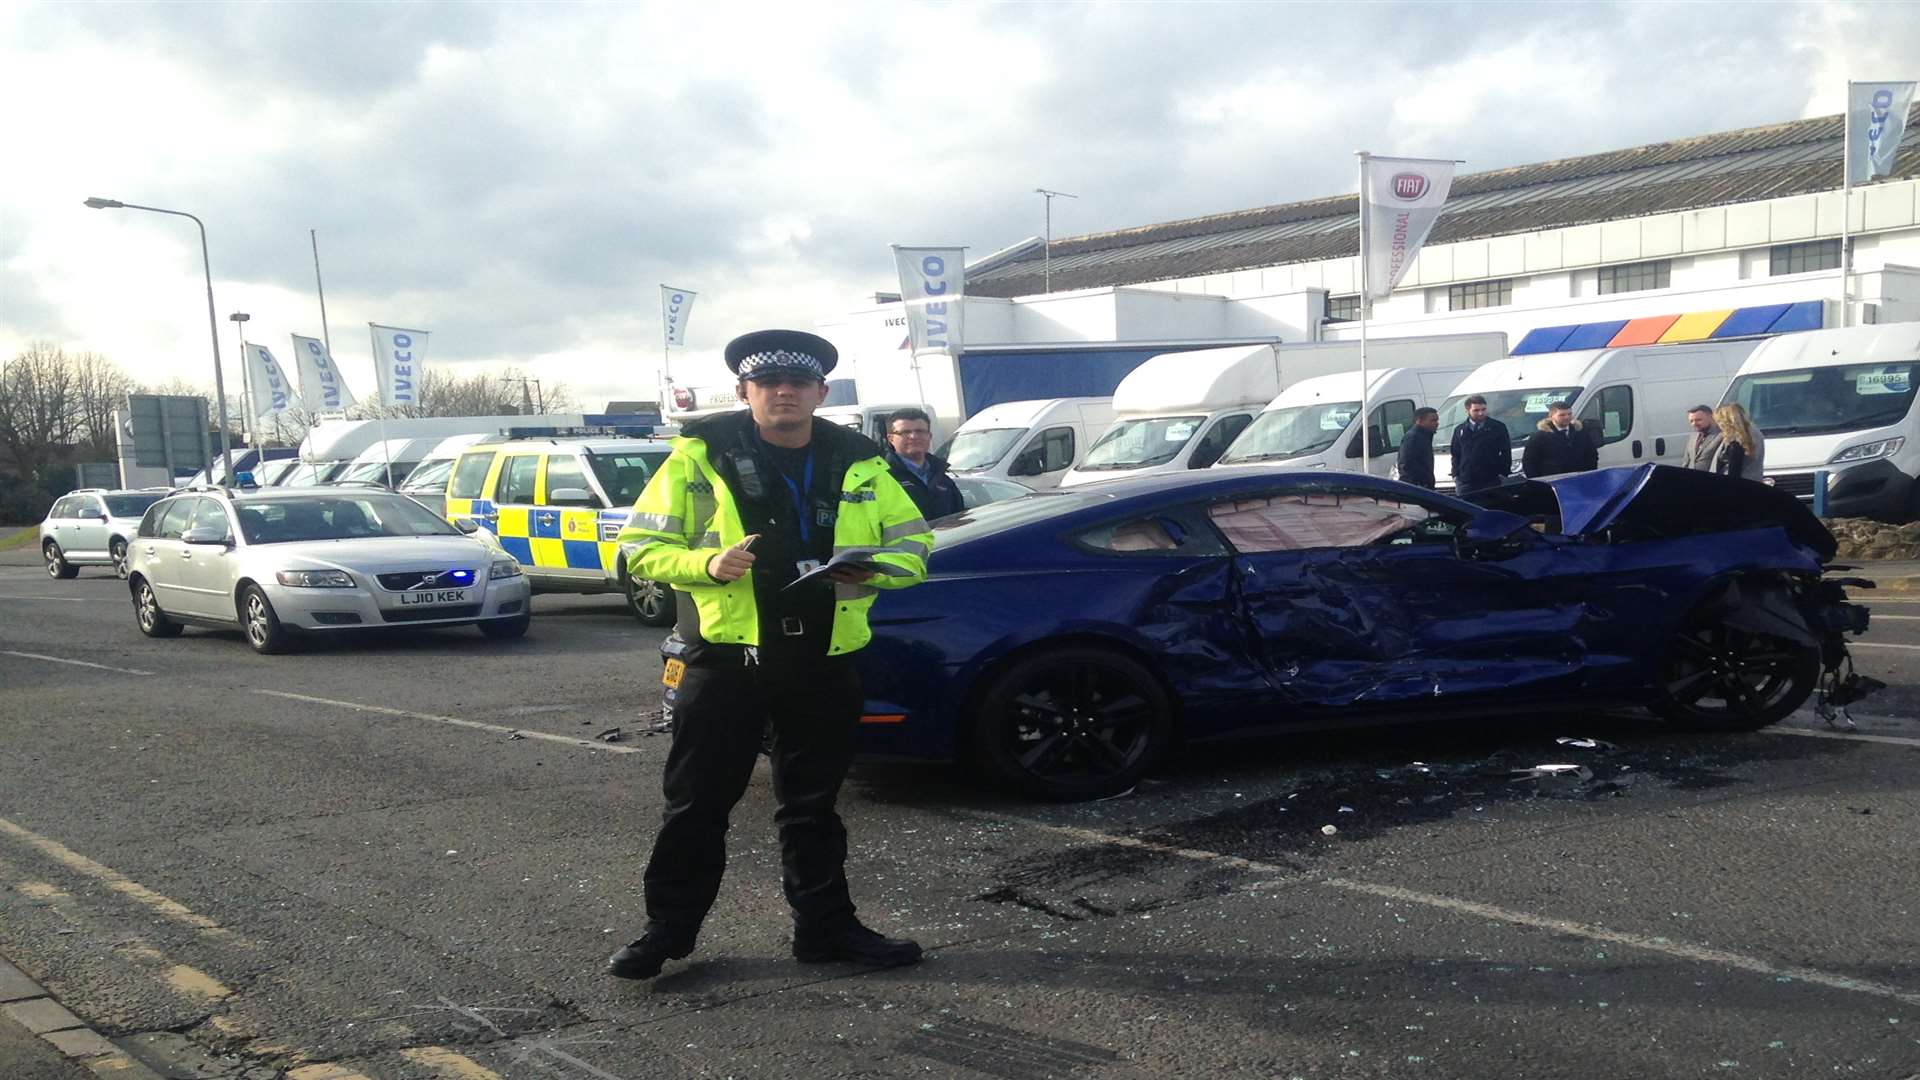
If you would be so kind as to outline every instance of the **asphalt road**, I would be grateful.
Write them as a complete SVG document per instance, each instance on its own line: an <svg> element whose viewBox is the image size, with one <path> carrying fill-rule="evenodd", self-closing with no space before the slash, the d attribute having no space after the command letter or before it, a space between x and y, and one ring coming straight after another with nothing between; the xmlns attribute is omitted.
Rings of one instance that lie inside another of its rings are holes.
<svg viewBox="0 0 1920 1080"><path fill-rule="evenodd" d="M122 584L100 570L50 582L27 552L0 557L0 951L96 1028L165 1073L329 1080L846 1076L1071 1077L1911 1077L1920 1073L1920 792L1920 592L1891 595L1858 657L1862 670L1894 684L1843 738L1805 714L1770 732L1722 738L1667 733L1645 718L1583 715L1577 702L1532 721L1408 728L1194 749L1129 796L1085 805L1030 805L993 793L948 767L859 766L844 800L862 917L931 947L924 966L883 973L792 961L764 768L735 816L727 884L697 954L648 985L603 976L603 957L639 929L638 877L656 819L666 738L644 733L658 702L656 640L611 598L542 598L528 639L493 643L470 630L341 638L288 657L258 658L231 632L152 642L137 634ZM1587 766L1585 779L1516 782L1512 771L1550 762ZM1605 740L1592 750L1556 743L1560 735Z"/></svg>

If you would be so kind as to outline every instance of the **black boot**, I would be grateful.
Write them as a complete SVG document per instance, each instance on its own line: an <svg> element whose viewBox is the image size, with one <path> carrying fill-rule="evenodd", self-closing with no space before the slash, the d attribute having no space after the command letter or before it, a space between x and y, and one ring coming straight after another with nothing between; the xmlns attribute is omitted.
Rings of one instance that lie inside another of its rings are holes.
<svg viewBox="0 0 1920 1080"><path fill-rule="evenodd" d="M658 927L649 927L642 937L630 943L613 954L608 961L608 974L625 979L649 979L659 975L666 959L682 959L690 955L694 948L694 940L691 936L676 934Z"/></svg>
<svg viewBox="0 0 1920 1080"><path fill-rule="evenodd" d="M922 948L912 940L888 938L854 920L850 920L832 929L811 929L796 927L793 950L796 959L804 963L848 962L877 967L891 967L915 964L922 959Z"/></svg>

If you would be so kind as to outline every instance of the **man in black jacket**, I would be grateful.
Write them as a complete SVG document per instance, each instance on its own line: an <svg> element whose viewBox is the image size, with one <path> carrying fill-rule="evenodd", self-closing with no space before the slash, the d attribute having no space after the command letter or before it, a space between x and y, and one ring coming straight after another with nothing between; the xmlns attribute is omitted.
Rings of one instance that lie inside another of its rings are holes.
<svg viewBox="0 0 1920 1080"><path fill-rule="evenodd" d="M885 456L891 472L927 520L959 512L965 508L961 492L948 474L948 464L930 451L931 429L929 417L922 409L908 408L894 412L889 418L887 441L890 448Z"/></svg>
<svg viewBox="0 0 1920 1080"><path fill-rule="evenodd" d="M1438 426L1438 411L1430 406L1415 410L1413 428L1404 437L1398 452L1398 478L1402 481L1431 490L1436 487L1433 453L1433 442Z"/></svg>
<svg viewBox="0 0 1920 1080"><path fill-rule="evenodd" d="M1524 475L1531 478L1595 470L1598 466L1598 447L1579 421L1574 420L1569 402L1557 401L1549 405L1547 418L1540 421L1535 432L1531 434L1524 449L1522 469Z"/></svg>
<svg viewBox="0 0 1920 1080"><path fill-rule="evenodd" d="M1499 485L1512 473L1512 441L1509 431L1501 421L1489 417L1486 399L1478 394L1466 399L1468 419L1456 426L1452 434L1450 448L1456 493L1462 497Z"/></svg>

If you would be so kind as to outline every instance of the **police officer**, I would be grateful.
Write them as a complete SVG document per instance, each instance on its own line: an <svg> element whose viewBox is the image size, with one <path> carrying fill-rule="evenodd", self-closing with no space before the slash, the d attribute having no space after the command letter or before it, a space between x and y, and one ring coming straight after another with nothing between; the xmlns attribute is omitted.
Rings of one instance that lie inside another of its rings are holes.
<svg viewBox="0 0 1920 1080"><path fill-rule="evenodd" d="M675 450L649 483L619 537L632 576L671 584L679 595L677 628L662 646L674 734L663 774L665 812L644 877L647 930L608 960L612 975L643 980L658 975L666 959L688 957L723 876L727 819L749 781L770 720L771 760L785 893L795 917L793 952L803 962L849 961L881 966L915 963L922 953L915 942L884 937L857 921L844 872L848 837L834 806L849 764L863 698L851 655L871 639L866 617L877 590L922 581L933 538L927 523L891 474L876 444L855 431L814 418L838 355L831 343L811 333L769 329L735 338L724 352L749 409L693 421L673 443ZM869 558L882 572L842 565L825 578L795 585L800 576L850 547L881 549Z"/></svg>

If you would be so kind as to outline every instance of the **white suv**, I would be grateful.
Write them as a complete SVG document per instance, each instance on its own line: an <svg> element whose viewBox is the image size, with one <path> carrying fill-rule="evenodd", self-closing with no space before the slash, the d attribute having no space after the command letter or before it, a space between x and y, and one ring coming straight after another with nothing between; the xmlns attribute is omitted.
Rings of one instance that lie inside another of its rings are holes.
<svg viewBox="0 0 1920 1080"><path fill-rule="evenodd" d="M171 489L133 490L79 489L57 499L40 527L40 545L49 577L68 580L76 576L82 565L110 565L121 579L126 577L128 547L147 508L170 493Z"/></svg>

